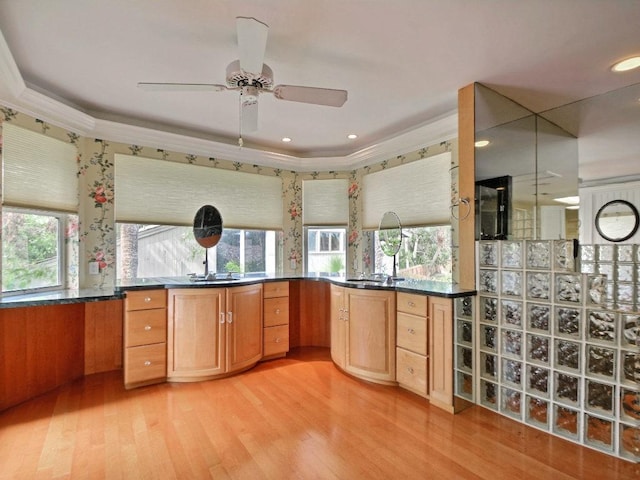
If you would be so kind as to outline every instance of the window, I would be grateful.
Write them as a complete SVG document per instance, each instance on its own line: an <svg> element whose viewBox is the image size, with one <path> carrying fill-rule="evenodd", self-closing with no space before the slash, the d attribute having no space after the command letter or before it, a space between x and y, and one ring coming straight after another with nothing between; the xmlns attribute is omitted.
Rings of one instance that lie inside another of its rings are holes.
<svg viewBox="0 0 640 480"><path fill-rule="evenodd" d="M280 231L225 229L218 245L207 251L196 242L191 227L159 225L149 225L117 223L117 277L123 279L168 276L185 276L192 273L203 274L205 255L208 256L209 271L219 273L241 273L247 276L259 276L276 273L277 260L280 256L277 246L282 244Z"/></svg>
<svg viewBox="0 0 640 480"><path fill-rule="evenodd" d="M451 226L444 226L416 227L402 229L403 238L400 250L396 256L397 268L397 275L404 278L413 279L451 282L452 276ZM377 273L392 274L393 268L393 257L386 257L379 248L378 231L374 235L374 263L372 271Z"/></svg>
<svg viewBox="0 0 640 480"><path fill-rule="evenodd" d="M63 227L65 220L64 214L5 208L2 214L2 292L14 292L28 290L39 290L59 288L64 284L64 268Z"/></svg>
<svg viewBox="0 0 640 480"><path fill-rule="evenodd" d="M305 227L305 232L306 272L311 274L320 275L344 275L346 262L346 250L345 246L346 232L346 228L340 227Z"/></svg>

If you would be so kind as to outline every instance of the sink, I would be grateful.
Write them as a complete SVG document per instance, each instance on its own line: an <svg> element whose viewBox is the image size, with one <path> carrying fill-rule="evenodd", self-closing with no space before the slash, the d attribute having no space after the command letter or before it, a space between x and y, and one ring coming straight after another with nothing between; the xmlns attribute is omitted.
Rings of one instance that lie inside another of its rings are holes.
<svg viewBox="0 0 640 480"><path fill-rule="evenodd" d="M381 283L384 281L381 279L374 279L356 278L347 278L346 281L350 282L369 283Z"/></svg>
<svg viewBox="0 0 640 480"><path fill-rule="evenodd" d="M191 282L203 282L201 283L209 282L213 282L217 283L224 282L230 282L239 280L239 278L231 277L221 277L209 278L202 276L193 276L189 278Z"/></svg>

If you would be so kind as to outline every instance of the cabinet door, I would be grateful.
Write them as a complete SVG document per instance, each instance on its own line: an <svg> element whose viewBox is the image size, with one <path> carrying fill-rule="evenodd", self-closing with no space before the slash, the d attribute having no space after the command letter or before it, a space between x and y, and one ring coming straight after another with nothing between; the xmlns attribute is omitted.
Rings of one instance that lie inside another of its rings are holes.
<svg viewBox="0 0 640 480"><path fill-rule="evenodd" d="M225 342L223 341L225 333L224 313L225 289L175 289L169 291L168 312L169 323L168 328L168 377L195 377L222 374L225 370Z"/></svg>
<svg viewBox="0 0 640 480"><path fill-rule="evenodd" d="M255 364L262 358L263 348L263 319L262 284L235 287L227 289L226 317L227 325L227 371L229 372L241 369Z"/></svg>
<svg viewBox="0 0 640 480"><path fill-rule="evenodd" d="M431 402L442 408L453 411L453 336L452 303L450 299L434 297L429 297L429 357L430 361L429 392Z"/></svg>
<svg viewBox="0 0 640 480"><path fill-rule="evenodd" d="M346 363L346 336L345 289L332 284L330 287L330 318L331 340L331 356L334 363L344 370Z"/></svg>
<svg viewBox="0 0 640 480"><path fill-rule="evenodd" d="M359 291L348 289L347 304L348 317L347 328L347 351L346 370L360 376L366 377L372 380L389 381L395 381L395 352L396 338L395 315L396 310L395 299L395 292L365 290Z"/></svg>

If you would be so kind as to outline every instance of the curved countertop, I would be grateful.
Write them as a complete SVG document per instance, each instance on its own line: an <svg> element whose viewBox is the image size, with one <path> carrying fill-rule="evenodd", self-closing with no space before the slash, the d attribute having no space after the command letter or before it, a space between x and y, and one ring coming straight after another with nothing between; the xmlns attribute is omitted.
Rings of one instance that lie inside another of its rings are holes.
<svg viewBox="0 0 640 480"><path fill-rule="evenodd" d="M0 298L0 309L32 306L66 304L118 299L123 298L126 291L165 288L219 288L269 282L298 280L327 281L334 284L350 288L384 290L452 298L471 296L476 294L476 290L462 289L456 284L423 280L411 280L395 281L390 284L377 280L367 279L354 279L342 277L288 276L267 275L260 277L241 277L235 276L232 280L226 277L214 280L202 281L195 281L187 277L158 277L121 281L115 288L107 289L88 289L66 290L24 294L7 295Z"/></svg>

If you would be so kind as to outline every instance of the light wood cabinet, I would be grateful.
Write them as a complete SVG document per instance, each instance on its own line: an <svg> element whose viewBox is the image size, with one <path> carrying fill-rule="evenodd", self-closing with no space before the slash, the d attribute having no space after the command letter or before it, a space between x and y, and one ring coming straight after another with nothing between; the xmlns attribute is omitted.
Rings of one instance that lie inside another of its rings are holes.
<svg viewBox="0 0 640 480"><path fill-rule="evenodd" d="M399 385L423 397L428 397L428 333L428 321L427 314L428 296L397 292L397 337L396 360L396 376Z"/></svg>
<svg viewBox="0 0 640 480"><path fill-rule="evenodd" d="M264 333L263 358L267 359L285 356L289 349L289 282L269 282L264 284Z"/></svg>
<svg viewBox="0 0 640 480"><path fill-rule="evenodd" d="M395 339L396 335L395 322L395 292L389 291L342 288L332 285L331 290L331 308L332 358L337 365L355 376L374 382L386 384L395 384Z"/></svg>
<svg viewBox="0 0 640 480"><path fill-rule="evenodd" d="M197 381L223 375L251 367L261 359L263 350L263 309L262 284L225 288L187 289L169 289L168 310L168 345L167 376L170 381Z"/></svg>
<svg viewBox="0 0 640 480"><path fill-rule="evenodd" d="M453 324L452 299L437 297L429 297L429 354L430 358L429 379L429 394L431 403L452 413L454 412L453 384Z"/></svg>
<svg viewBox="0 0 640 480"><path fill-rule="evenodd" d="M126 388L132 388L144 385L163 382L166 377L166 351L167 329L166 290L152 290L128 291L125 298L124 333L124 382Z"/></svg>

